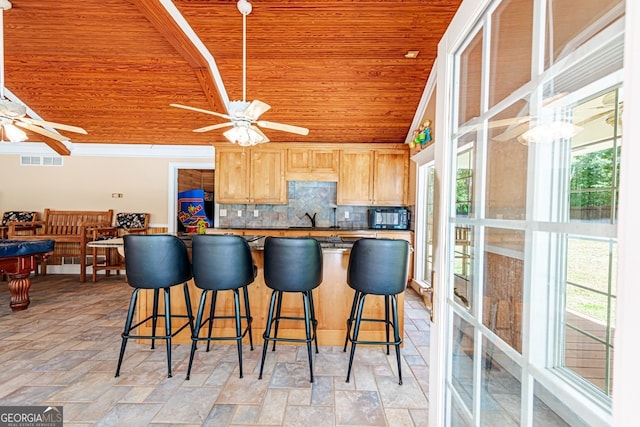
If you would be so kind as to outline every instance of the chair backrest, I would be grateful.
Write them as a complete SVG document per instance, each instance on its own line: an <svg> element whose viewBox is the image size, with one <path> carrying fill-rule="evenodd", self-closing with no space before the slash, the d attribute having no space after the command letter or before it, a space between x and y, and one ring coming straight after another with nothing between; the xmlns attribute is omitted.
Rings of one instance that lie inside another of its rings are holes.
<svg viewBox="0 0 640 427"><path fill-rule="evenodd" d="M8 211L4 212L1 225L6 226L10 222L29 222L37 220L37 212L19 211Z"/></svg>
<svg viewBox="0 0 640 427"><path fill-rule="evenodd" d="M385 239L363 238L355 242L351 250L347 274L347 281L350 287L366 294L387 295L394 295L402 292L406 289L408 277L409 243L403 240Z"/></svg>
<svg viewBox="0 0 640 427"><path fill-rule="evenodd" d="M310 290L320 285L323 274L323 260L321 247L317 240L303 237L297 238L275 237L266 237L264 247L264 276L266 285L273 289L286 292L298 292Z"/></svg>
<svg viewBox="0 0 640 427"><path fill-rule="evenodd" d="M119 212L116 216L116 227L124 229L147 229L149 220L149 213L133 213Z"/></svg>
<svg viewBox="0 0 640 427"><path fill-rule="evenodd" d="M158 234L154 235L131 234L123 236L124 244L125 266L129 285L135 288L143 288L147 289L164 288L184 283L192 278L191 265L187 249L182 240L175 236Z"/></svg>
<svg viewBox="0 0 640 427"><path fill-rule="evenodd" d="M247 242L242 236L232 235L195 235L192 239L192 263L193 275L196 286L202 289L217 290L236 289L248 285L254 281L257 270L254 264L250 248Z"/></svg>

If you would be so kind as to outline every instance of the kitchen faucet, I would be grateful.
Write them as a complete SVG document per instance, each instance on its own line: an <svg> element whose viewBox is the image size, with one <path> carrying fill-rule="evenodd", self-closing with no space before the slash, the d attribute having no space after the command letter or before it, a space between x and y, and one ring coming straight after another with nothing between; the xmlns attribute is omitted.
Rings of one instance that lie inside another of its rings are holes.
<svg viewBox="0 0 640 427"><path fill-rule="evenodd" d="M316 218L316 214L318 213L314 213L312 217L308 212L304 215L310 219L312 228L315 228L316 226L315 220Z"/></svg>

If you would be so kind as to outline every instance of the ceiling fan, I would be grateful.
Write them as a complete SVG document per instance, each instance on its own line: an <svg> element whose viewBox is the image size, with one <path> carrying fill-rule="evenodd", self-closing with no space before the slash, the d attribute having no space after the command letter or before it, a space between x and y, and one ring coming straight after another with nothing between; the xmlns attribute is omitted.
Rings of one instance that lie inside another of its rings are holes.
<svg viewBox="0 0 640 427"><path fill-rule="evenodd" d="M3 12L13 7L9 0L0 0L0 129L2 132L1 137L6 136L12 142L19 142L27 140L27 136L20 128L29 130L60 142L64 142L69 141L69 138L46 128L56 129L78 133L88 134L83 128L26 117L27 111L27 107L20 103L7 99L4 94L5 89L4 84L4 55Z"/></svg>
<svg viewBox="0 0 640 427"><path fill-rule="evenodd" d="M212 115L229 120L228 122L211 125L192 130L195 132L204 132L227 127L232 128L222 133L227 139L242 146L248 146L268 142L268 137L262 132L260 128L282 131L306 136L309 132L308 128L262 120L258 120L260 116L271 108L268 104L258 100L246 102L246 16L252 12L252 5L246 0L238 0L237 7L243 17L243 100L230 101L227 106L228 114L225 114L189 106L180 104L170 104L171 106Z"/></svg>

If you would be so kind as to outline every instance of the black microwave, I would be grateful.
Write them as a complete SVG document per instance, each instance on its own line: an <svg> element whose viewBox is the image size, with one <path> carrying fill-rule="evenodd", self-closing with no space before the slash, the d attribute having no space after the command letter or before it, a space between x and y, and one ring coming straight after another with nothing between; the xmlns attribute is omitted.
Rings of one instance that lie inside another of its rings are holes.
<svg viewBox="0 0 640 427"><path fill-rule="evenodd" d="M410 216L408 208L394 207L392 208L369 208L368 215L369 228L374 229L392 229L405 230L409 228L409 224Z"/></svg>

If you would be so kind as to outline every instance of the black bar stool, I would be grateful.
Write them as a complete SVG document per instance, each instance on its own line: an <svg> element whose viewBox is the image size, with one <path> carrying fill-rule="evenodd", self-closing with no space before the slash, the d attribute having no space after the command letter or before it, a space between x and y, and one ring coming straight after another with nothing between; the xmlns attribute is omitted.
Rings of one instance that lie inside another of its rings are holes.
<svg viewBox="0 0 640 427"><path fill-rule="evenodd" d="M347 281L350 287L355 290L351 311L347 323L347 332L343 351L346 352L347 344L351 341L351 349L346 382L349 382L356 344L386 345L388 355L390 345L395 345L399 379L399 384L402 384L400 349L402 339L399 334L398 327L397 295L405 291L408 278L409 245L407 241L401 240L363 238L355 242L351 250L347 274ZM386 332L386 341L371 341L357 340L362 321L385 323ZM385 318L363 318L362 314L366 296L370 294L384 296L385 300ZM390 325L394 333L393 340L390 340ZM389 311L391 307L392 320L389 319Z"/></svg>
<svg viewBox="0 0 640 427"><path fill-rule="evenodd" d="M266 327L263 337L264 341L259 377L261 380L269 341L273 341L273 352L277 341L306 343L309 358L310 382L313 382L312 343L314 341L317 354L318 346L316 333L317 327L312 292L322 281L323 266L322 251L319 243L313 238L266 237L264 247L264 276L266 285L273 290L271 297ZM281 312L283 293L295 293L303 294L303 317L282 316ZM305 338L277 337L279 322L284 319L289 320L305 320ZM275 321L273 337L270 332Z"/></svg>
<svg viewBox="0 0 640 427"><path fill-rule="evenodd" d="M128 284L134 288L130 302L122 339L121 349L115 376L118 377L128 339L150 339L153 350L156 340L164 339L166 343L168 370L168 377L172 377L171 364L171 338L188 326L193 334L193 319L187 283L192 277L191 264L186 246L178 237L170 235L124 235L124 243L125 263L127 274ZM138 294L141 289L153 290L153 310L151 315L137 323L132 325L134 317ZM183 288L187 313L186 315L171 313L170 288L181 284ZM152 335L135 335L130 332L152 319ZM165 335L156 334L156 328L158 317L165 317ZM172 333L171 320L175 318L185 318L189 320ZM158 313L159 290L163 291L165 308L163 313Z"/></svg>
<svg viewBox="0 0 640 427"><path fill-rule="evenodd" d="M240 378L243 378L242 351L242 340L248 332L251 350L253 350L253 343L251 326L252 322L249 302L248 285L254 282L257 272L248 243L242 236L230 235L197 235L192 237L192 263L194 280L197 287L203 290L200 300L192 341L191 351L186 379L189 380L193 361L198 341L207 341L207 353L212 340L235 340L237 344ZM218 291L233 291L234 299L234 315L215 315L215 308ZM235 319L236 336L220 336L212 337L214 319ZM212 296L209 317L203 320L203 315L206 304L207 295L211 292ZM245 315L240 314L240 292L241 287L243 292ZM204 337L199 337L201 328L208 323L208 335ZM246 328L242 331L241 319L246 319Z"/></svg>

